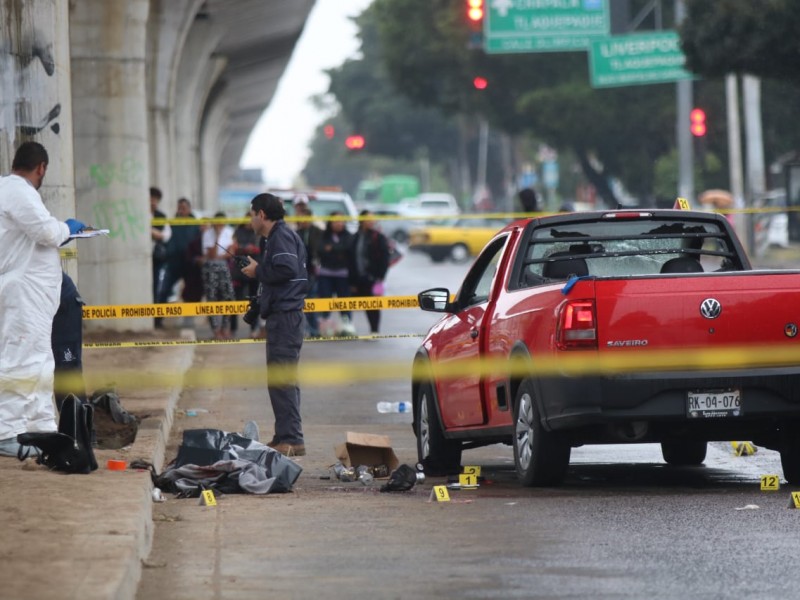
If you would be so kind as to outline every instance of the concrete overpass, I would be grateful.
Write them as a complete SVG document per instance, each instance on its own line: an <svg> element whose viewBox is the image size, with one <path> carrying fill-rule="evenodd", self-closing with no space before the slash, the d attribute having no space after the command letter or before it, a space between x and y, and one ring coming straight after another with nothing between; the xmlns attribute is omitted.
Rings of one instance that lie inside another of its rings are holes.
<svg viewBox="0 0 800 600"><path fill-rule="evenodd" d="M80 290L89 304L135 304L151 302L151 278L148 187L153 184L164 190L163 210L172 215L178 197L189 197L198 209L215 209L218 183L234 174L251 131L271 99L315 0L13 0L0 3L0 173L8 173L15 148L23 141L33 139L44 144L52 158L41 194L51 212L62 219L75 215L82 221L111 230L110 238L79 241L77 261L67 263L68 272L78 276ZM149 322L108 322L103 325L142 329L152 326Z"/></svg>

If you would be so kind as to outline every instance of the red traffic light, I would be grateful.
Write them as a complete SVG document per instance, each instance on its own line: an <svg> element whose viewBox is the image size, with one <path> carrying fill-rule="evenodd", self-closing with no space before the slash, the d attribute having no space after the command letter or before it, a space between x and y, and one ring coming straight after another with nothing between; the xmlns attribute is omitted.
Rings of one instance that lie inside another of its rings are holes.
<svg viewBox="0 0 800 600"><path fill-rule="evenodd" d="M483 20L484 14L484 0L467 0L467 15L469 20L473 22L478 22Z"/></svg>
<svg viewBox="0 0 800 600"><path fill-rule="evenodd" d="M701 137L705 135L707 131L706 119L706 115L705 111L699 108L695 108L690 113L690 132L696 137Z"/></svg>
<svg viewBox="0 0 800 600"><path fill-rule="evenodd" d="M328 124L324 126L323 130L324 136L328 139L332 139L335 135L335 129L333 125Z"/></svg>
<svg viewBox="0 0 800 600"><path fill-rule="evenodd" d="M486 89L488 86L488 81L485 77L477 76L473 80L473 85L475 89L482 90Z"/></svg>
<svg viewBox="0 0 800 600"><path fill-rule="evenodd" d="M348 149L353 150L359 150L365 147L365 141L363 136L359 135L350 135L345 140L345 144Z"/></svg>

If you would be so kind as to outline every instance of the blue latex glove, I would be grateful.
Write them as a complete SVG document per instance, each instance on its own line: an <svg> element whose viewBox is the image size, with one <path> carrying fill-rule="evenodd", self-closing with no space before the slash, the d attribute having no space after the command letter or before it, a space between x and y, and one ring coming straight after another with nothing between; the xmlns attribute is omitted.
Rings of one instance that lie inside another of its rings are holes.
<svg viewBox="0 0 800 600"><path fill-rule="evenodd" d="M75 219L70 218L65 221L69 228L70 236L80 232L85 228L85 224Z"/></svg>

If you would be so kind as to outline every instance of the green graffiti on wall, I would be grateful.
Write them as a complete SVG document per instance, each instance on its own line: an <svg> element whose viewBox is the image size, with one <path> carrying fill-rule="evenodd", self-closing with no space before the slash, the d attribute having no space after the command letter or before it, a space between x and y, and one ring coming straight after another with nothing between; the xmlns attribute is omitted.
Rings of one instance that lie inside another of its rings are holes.
<svg viewBox="0 0 800 600"><path fill-rule="evenodd" d="M123 199L103 201L96 203L92 210L93 220L92 225L98 229L109 229L109 237L125 241L140 238L149 229L149 212L144 211L146 207L141 203L128 198Z"/></svg>
<svg viewBox="0 0 800 600"><path fill-rule="evenodd" d="M130 185L142 185L144 166L137 160L127 156L120 164L94 164L89 167L89 173L96 186L102 188L106 188L115 182Z"/></svg>

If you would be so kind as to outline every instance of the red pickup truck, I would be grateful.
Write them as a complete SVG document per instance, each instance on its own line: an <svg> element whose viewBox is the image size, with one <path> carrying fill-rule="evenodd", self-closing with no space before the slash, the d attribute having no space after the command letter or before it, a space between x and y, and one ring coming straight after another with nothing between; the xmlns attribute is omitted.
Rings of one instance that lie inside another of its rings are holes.
<svg viewBox="0 0 800 600"><path fill-rule="evenodd" d="M412 400L419 458L430 474L458 472L463 450L500 442L512 445L518 476L524 485L558 485L566 474L572 447L588 444L660 442L665 462L672 465L700 465L705 459L708 441L747 440L780 452L784 475L790 484L800 484L800 271L754 271L727 219L711 213L656 209L560 214L514 222L496 234L473 263L454 299L445 287L419 293L420 308L444 314L430 330L415 355Z"/></svg>

